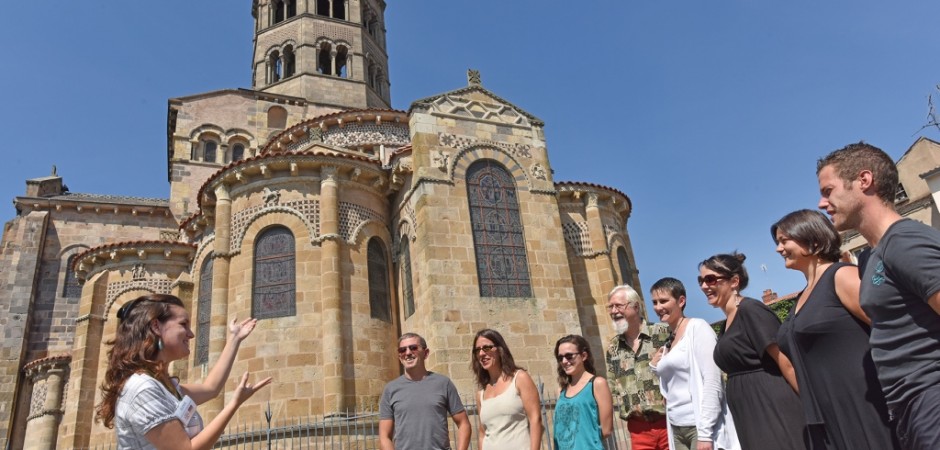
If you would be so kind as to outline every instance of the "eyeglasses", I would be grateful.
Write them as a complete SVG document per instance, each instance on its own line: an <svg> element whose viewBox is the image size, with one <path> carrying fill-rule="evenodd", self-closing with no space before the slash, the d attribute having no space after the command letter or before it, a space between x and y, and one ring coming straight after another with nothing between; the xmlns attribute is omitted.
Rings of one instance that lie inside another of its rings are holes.
<svg viewBox="0 0 940 450"><path fill-rule="evenodd" d="M412 352L416 352L423 347L420 347L422 346L415 344L410 345L401 347L398 348L398 353L400 354L404 354L409 350Z"/></svg>
<svg viewBox="0 0 940 450"><path fill-rule="evenodd" d="M626 310L626 309L628 305L626 304L621 304L613 303L607 305L606 308L609 311L613 311L617 310L621 311Z"/></svg>
<svg viewBox="0 0 940 450"><path fill-rule="evenodd" d="M488 344L483 346L475 347L473 349L473 353L476 354L480 352L481 350L486 353L488 353L495 349L497 347L494 345Z"/></svg>
<svg viewBox="0 0 940 450"><path fill-rule="evenodd" d="M579 353L574 353L571 352L562 354L556 356L557 361L560 362L564 359L565 360L571 361L577 356L581 354Z"/></svg>
<svg viewBox="0 0 940 450"><path fill-rule="evenodd" d="M699 285L704 284L708 286L712 286L718 283L719 280L726 280L730 277L725 276L721 276L710 274L703 276L699 276L697 279Z"/></svg>

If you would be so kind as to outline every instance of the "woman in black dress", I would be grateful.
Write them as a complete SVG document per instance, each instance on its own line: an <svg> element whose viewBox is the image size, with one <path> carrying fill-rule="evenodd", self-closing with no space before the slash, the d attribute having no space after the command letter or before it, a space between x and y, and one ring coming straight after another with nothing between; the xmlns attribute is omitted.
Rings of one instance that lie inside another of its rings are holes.
<svg viewBox="0 0 940 450"><path fill-rule="evenodd" d="M859 305L859 276L857 266L839 262L841 237L827 218L819 211L801 210L786 215L771 227L771 233L787 268L802 272L808 282L777 335L781 350L793 361L801 391L800 395L812 449L899 449L893 428L889 423L885 399L878 381L869 346L870 321Z"/></svg>
<svg viewBox="0 0 940 450"><path fill-rule="evenodd" d="M713 255L700 264L699 284L710 305L722 309L727 318L724 331L719 338L714 353L715 363L728 375L727 398L743 450L804 450L804 419L796 389L796 380L793 368L786 356L780 352L776 339L780 322L774 313L760 301L742 297L739 292L748 286L748 274L743 264L745 257L742 253Z"/></svg>

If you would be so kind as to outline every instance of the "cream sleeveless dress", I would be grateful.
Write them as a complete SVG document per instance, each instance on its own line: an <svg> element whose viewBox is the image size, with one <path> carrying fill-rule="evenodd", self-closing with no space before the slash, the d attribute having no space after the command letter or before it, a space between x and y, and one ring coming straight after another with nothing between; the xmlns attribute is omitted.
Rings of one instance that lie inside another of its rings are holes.
<svg viewBox="0 0 940 450"><path fill-rule="evenodd" d="M483 443L483 450L521 450L528 449L530 445L529 426L520 394L516 386L516 379L517 371L513 378L511 385L502 393L492 398L482 400L481 421L485 428L485 437ZM480 390L480 399L484 391Z"/></svg>

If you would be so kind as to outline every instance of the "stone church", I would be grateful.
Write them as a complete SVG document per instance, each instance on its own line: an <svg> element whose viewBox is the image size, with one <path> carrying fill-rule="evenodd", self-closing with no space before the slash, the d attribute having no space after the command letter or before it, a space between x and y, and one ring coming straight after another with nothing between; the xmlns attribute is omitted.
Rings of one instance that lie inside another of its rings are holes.
<svg viewBox="0 0 940 450"><path fill-rule="evenodd" d="M254 0L251 7L255 27L252 88L226 89L168 100L166 161L169 200L70 192L57 174L26 180L26 192L14 199L15 217L4 225L0 258L0 448L72 448L113 442L115 433L92 420L106 363L107 341L115 337L116 311L129 300L146 293L171 293L183 299L192 315L194 338L191 357L170 367L183 381L202 378L223 347L227 321L234 317L259 317L259 326L242 346L232 374L250 371L254 380L273 375L274 383L241 407L235 422L262 420L268 404L279 418L323 416L376 405L385 383L401 373L394 344L399 334L411 331L425 335L431 349L429 368L452 377L464 396L475 390L469 365L472 336L486 326L503 332L518 361L554 393L553 343L564 334L586 334L598 354L612 333L604 307L607 292L621 282L640 287L627 227L632 202L621 190L585 182L555 181L540 119L484 87L478 73L469 71L467 86L413 101L407 111L391 109L383 0ZM201 407L204 417L213 418L231 392Z"/></svg>

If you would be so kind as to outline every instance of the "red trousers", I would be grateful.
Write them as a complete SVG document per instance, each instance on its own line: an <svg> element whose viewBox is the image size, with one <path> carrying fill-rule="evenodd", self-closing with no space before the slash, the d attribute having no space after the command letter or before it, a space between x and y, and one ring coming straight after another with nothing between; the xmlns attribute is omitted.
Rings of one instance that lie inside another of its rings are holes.
<svg viewBox="0 0 940 450"><path fill-rule="evenodd" d="M631 442L632 450L669 450L668 439L667 422L665 417L658 420L650 422L641 418L630 418L627 422L628 428L631 438Z"/></svg>

